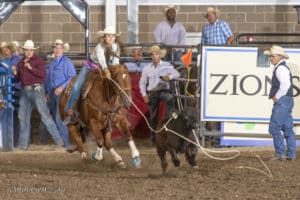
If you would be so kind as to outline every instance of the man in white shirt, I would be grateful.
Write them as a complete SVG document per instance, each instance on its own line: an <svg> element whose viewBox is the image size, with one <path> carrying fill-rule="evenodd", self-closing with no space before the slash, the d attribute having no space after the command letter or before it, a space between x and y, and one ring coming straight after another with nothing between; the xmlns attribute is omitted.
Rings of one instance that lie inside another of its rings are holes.
<svg viewBox="0 0 300 200"><path fill-rule="evenodd" d="M157 43L161 43L167 45L184 45L185 43L186 36L186 32L185 28L180 22L176 21L176 13L177 13L179 9L173 5L170 5L164 9L164 13L167 19L159 23L156 27L154 32L155 42ZM180 57L182 56L182 51L178 49L173 49L172 51L168 50L167 58L166 59L170 61L172 57L172 53L174 56L174 60L179 61L180 61Z"/></svg>
<svg viewBox="0 0 300 200"><path fill-rule="evenodd" d="M173 66L167 62L162 61L161 58L165 56L166 51L155 45L150 48L152 62L147 65L144 69L139 83L141 93L143 97L145 103L148 103L150 112L150 122L151 128L155 130L157 125L157 117L159 105L160 101L164 101L167 106L167 116L170 116L174 109L174 98L170 91L169 81L180 76L177 70L175 70ZM152 143L155 139L153 131L151 137Z"/></svg>
<svg viewBox="0 0 300 200"><path fill-rule="evenodd" d="M271 160L296 160L296 141L295 134L293 130L293 123L292 110L294 105L293 94L292 76L289 68L285 61L289 56L285 53L283 48L274 44L269 51L265 51L264 54L269 55L271 64L274 65L274 69L271 83L271 87L269 95L269 98L273 100L273 107L269 127L269 131L273 138L274 146L276 155ZM287 150L286 150L283 138L286 140ZM284 134L284 138L281 134L282 130Z"/></svg>

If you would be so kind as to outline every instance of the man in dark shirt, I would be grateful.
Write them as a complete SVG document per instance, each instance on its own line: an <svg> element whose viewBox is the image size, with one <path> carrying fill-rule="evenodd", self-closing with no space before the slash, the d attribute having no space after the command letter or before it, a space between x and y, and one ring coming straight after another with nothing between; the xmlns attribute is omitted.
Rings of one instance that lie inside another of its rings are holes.
<svg viewBox="0 0 300 200"><path fill-rule="evenodd" d="M51 135L54 142L59 148L63 146L63 142L60 136L56 126L50 114L46 103L44 86L43 86L45 79L46 75L46 71L45 64L42 58L39 57L34 54L34 50L37 49L34 45L33 41L27 40L22 48L24 51L24 57L20 61L16 67L12 67L14 74L19 81L20 79L22 91L21 92L19 112L18 116L20 124L20 131L18 145L19 149L25 150L29 147L30 137L30 121L32 109L35 105L39 113L44 124L45 124L48 131Z"/></svg>

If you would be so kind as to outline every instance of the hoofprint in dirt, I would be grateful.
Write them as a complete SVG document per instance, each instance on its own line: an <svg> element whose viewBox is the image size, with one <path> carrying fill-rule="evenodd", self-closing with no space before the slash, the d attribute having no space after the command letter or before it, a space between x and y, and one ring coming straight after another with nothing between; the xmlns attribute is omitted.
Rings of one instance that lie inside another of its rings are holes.
<svg viewBox="0 0 300 200"><path fill-rule="evenodd" d="M259 147L237 148L241 152L240 156L232 160L220 161L209 158L200 151L196 158L200 169L193 169L186 163L183 155L179 156L183 164L178 170L173 167L168 155L169 167L165 175L161 174L160 162L154 148L139 146L142 162L142 169L135 169L130 166L130 150L123 144L115 147L120 153L128 167L124 169L115 168L109 154L105 152L105 160L98 162L90 160L81 160L78 152L72 154L36 148L23 152L0 152L0 199L8 200L13 199L110 199L146 200L161 199L251 199L300 199L300 159L293 161L268 161L273 155L273 147ZM228 150L234 148L221 148L216 150ZM257 171L261 169L264 173Z"/></svg>

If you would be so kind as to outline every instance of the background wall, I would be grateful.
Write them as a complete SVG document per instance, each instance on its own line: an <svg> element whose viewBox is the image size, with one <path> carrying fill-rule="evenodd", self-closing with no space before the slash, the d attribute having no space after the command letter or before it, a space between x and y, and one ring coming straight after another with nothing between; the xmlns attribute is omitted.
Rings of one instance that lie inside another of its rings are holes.
<svg viewBox="0 0 300 200"><path fill-rule="evenodd" d="M70 43L71 47L71 52L84 52L84 28L61 6L20 6L0 27L0 41L8 41L17 40L23 42L28 39L32 39L40 48L41 53L50 51L49 46L55 39L60 38ZM245 32L267 32L300 33L300 25L297 24L297 14L296 9L291 6L277 5L237 6L229 5L227 6L217 6L221 11L221 19L229 22L235 35ZM156 25L165 18L163 14L163 8L167 6L157 6L139 5L139 43L149 43L153 42L153 37L152 33ZM200 32L206 20L203 16L207 6L185 6L180 6L180 10L177 15L177 20L184 24L188 32ZM96 42L96 31L104 29L105 9L103 5L96 6L90 6L90 23L91 43ZM121 38L125 43L127 39L127 6L117 6L117 17L118 31L122 32Z"/></svg>

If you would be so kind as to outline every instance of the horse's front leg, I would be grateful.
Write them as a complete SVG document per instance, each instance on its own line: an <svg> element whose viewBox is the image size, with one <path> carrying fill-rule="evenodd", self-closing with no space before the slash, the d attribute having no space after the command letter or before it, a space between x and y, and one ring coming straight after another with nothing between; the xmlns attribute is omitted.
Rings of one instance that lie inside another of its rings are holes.
<svg viewBox="0 0 300 200"><path fill-rule="evenodd" d="M81 135L77 126L73 124L69 124L68 126L69 132L72 138L75 142L77 145L79 151L81 155L82 159L86 159L87 157L87 155L84 149L83 142L81 136Z"/></svg>
<svg viewBox="0 0 300 200"><path fill-rule="evenodd" d="M90 122L90 127L93 133L96 140L97 146L96 152L92 153L92 158L99 161L103 160L103 142L104 144L103 134L101 130L102 128L99 124L95 119L91 119Z"/></svg>
<svg viewBox="0 0 300 200"><path fill-rule="evenodd" d="M128 142L131 152L132 159L131 161L132 165L136 168L140 168L141 166L141 161L139 152L137 148L133 139L133 137L130 130L129 129L129 125L127 120L126 117L122 117L124 118L121 118L119 124L118 123L118 128L119 130L124 132L128 140Z"/></svg>
<svg viewBox="0 0 300 200"><path fill-rule="evenodd" d="M111 141L112 133L111 131L107 131L104 135L104 144L105 148L109 151L113 158L116 164L119 168L126 168L125 162L124 162L122 158L114 149L113 147L112 149L112 143Z"/></svg>

